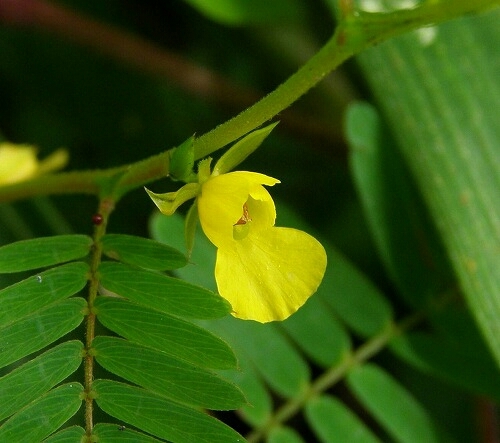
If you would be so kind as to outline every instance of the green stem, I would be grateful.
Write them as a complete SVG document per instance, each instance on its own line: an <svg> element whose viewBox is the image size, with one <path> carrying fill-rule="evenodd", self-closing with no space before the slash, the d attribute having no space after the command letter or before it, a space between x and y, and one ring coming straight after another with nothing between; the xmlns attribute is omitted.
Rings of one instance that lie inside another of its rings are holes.
<svg viewBox="0 0 500 443"><path fill-rule="evenodd" d="M17 200L34 196L64 194L88 194L99 195L104 184L112 177L127 167L121 167L104 170L82 171L43 175L30 180L6 186L0 186L0 203Z"/></svg>
<svg viewBox="0 0 500 443"><path fill-rule="evenodd" d="M433 25L463 15L499 6L500 0L464 0L428 1L416 8L387 13L371 13L353 10L351 3L344 0L341 19L336 31L319 52L286 81L258 102L238 115L198 138L194 140L195 159L200 159L223 147L253 130L280 113L308 91L347 59L376 44L395 36L423 26ZM113 186L115 196L120 196L131 190L168 175L168 151L164 153L130 165L103 171L92 171L79 173L59 174L43 177L15 185L0 187L0 202L9 201L30 196L63 193L74 193L109 194L109 186Z"/></svg>
<svg viewBox="0 0 500 443"><path fill-rule="evenodd" d="M350 57L368 48L389 38L420 27L441 22L470 13L500 5L500 0L449 0L448 2L428 3L413 9L387 13L353 12L349 3L345 5L343 20L338 26L335 33L320 50L302 67L275 90L254 105L233 118L194 140L195 159L202 158L253 130L272 118L288 107L324 78L328 74Z"/></svg>
<svg viewBox="0 0 500 443"><path fill-rule="evenodd" d="M319 82L328 74L353 54L351 48L338 42L338 38L342 31L340 26L333 37L303 66L276 89L254 105L248 108L235 117L217 127L213 130L194 140L195 160L205 157L216 150L239 138L274 117L293 103Z"/></svg>

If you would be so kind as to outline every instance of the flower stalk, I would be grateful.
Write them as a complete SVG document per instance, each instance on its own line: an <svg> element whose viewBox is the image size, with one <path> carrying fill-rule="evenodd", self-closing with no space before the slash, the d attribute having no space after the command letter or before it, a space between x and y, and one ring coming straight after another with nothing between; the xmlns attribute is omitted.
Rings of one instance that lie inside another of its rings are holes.
<svg viewBox="0 0 500 443"><path fill-rule="evenodd" d="M280 86L255 104L213 130L193 140L194 160L198 160L236 140L253 130L283 111L347 59L374 45L390 38L420 27L437 24L467 14L480 12L500 6L500 0L445 0L447 1L423 2L415 8L388 12L373 13L355 10L351 2L342 2L343 6L336 31L316 55ZM106 170L76 172L68 174L49 175L13 185L0 187L0 203L38 195L77 193L102 194L102 188L113 185L115 196L120 197L130 190L135 189L169 174L169 161L170 151L157 155L136 163Z"/></svg>

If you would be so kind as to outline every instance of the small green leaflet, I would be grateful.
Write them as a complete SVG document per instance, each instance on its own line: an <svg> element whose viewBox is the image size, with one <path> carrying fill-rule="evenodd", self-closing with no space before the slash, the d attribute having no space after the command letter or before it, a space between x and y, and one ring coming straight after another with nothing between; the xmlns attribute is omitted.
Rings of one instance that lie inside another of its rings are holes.
<svg viewBox="0 0 500 443"><path fill-rule="evenodd" d="M176 278L157 273L130 267L123 264L111 262L102 262L99 268L101 286L106 290L146 307L170 314L184 317L205 319L222 317L230 312L230 305L221 297L214 293Z"/></svg>
<svg viewBox="0 0 500 443"><path fill-rule="evenodd" d="M89 236L83 235L62 235L58 236L46 237L20 241L0 247L0 273L12 273L35 269L50 266L85 257L89 254L93 241Z"/></svg>
<svg viewBox="0 0 500 443"><path fill-rule="evenodd" d="M161 243L145 238L127 235L117 234L106 234L102 239L103 254L111 258L129 264L148 269L162 271L176 269L184 266L188 263L185 255L175 249Z"/></svg>

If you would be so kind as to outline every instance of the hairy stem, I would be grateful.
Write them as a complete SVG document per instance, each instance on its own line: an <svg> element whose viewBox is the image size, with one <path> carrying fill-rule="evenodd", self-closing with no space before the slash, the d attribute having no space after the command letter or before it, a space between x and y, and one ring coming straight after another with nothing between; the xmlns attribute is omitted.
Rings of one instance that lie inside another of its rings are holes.
<svg viewBox="0 0 500 443"><path fill-rule="evenodd" d="M278 114L289 106L350 57L368 48L389 38L429 24L435 24L465 14L482 10L500 5L500 0L478 0L474 2L467 0L451 0L446 2L426 3L416 8L388 13L370 13L353 10L352 2L342 2L342 18L334 34L321 49L303 66L276 89L258 102L235 117L196 139L194 143L195 158L202 158L253 130Z"/></svg>
<svg viewBox="0 0 500 443"><path fill-rule="evenodd" d="M86 321L86 336L85 340L86 350L86 354L84 360L84 378L85 400L85 430L88 437L92 436L93 424L93 413L94 397L92 391L92 385L94 377L94 356L92 350L92 344L95 334L95 330L96 316L94 308L94 303L98 293L99 283L98 269L101 262L102 252L102 247L101 240L105 233L108 220L110 214L114 208L114 201L106 198L100 201L99 210L94 219L95 225L93 238L94 240L90 266L90 281L88 297L88 313Z"/></svg>
<svg viewBox="0 0 500 443"><path fill-rule="evenodd" d="M335 33L314 57L276 89L252 106L233 118L194 140L195 159L200 159L223 147L255 129L284 110L313 87L348 58L376 44L395 36L426 25L433 25L462 15L500 6L500 0L454 0L426 2L415 8L386 13L371 13L360 11L354 11L351 1L344 0L341 4L340 21ZM0 202L36 195L46 195L52 193L102 193L105 186L109 186L109 182L101 179L125 172L126 178L121 181L122 190L116 189L116 195L122 195L130 190L162 177L168 174L168 164L162 165L158 162L169 157L167 152L130 165L105 171L93 171L81 173L59 174L34 180L11 186L5 186L0 189ZM11 1L5 3L11 6L15 3ZM5 16L8 9L0 12ZM36 4L35 0L26 3Z"/></svg>

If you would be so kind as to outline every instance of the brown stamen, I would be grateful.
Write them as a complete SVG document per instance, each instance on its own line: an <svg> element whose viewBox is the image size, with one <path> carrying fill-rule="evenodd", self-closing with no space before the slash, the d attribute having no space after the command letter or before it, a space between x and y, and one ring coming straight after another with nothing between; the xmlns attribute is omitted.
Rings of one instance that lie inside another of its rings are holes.
<svg viewBox="0 0 500 443"><path fill-rule="evenodd" d="M243 214L241 218L234 224L236 225L243 225L252 220L249 215L247 204L245 203L243 206Z"/></svg>

